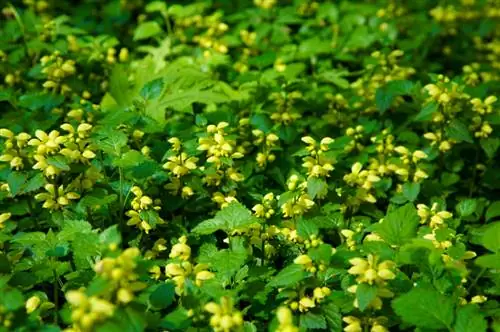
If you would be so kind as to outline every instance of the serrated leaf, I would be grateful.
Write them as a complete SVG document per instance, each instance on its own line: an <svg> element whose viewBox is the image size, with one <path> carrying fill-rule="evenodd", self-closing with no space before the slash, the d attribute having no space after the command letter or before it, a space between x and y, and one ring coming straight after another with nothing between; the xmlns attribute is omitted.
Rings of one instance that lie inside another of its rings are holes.
<svg viewBox="0 0 500 332"><path fill-rule="evenodd" d="M62 155L54 155L56 156L51 156L46 159L46 160L48 164L53 166L60 170L67 171L71 170L70 169L70 167L66 158Z"/></svg>
<svg viewBox="0 0 500 332"><path fill-rule="evenodd" d="M310 312L301 315L300 318L300 326L301 328L310 329L326 329L327 326L325 317L322 316L322 315Z"/></svg>
<svg viewBox="0 0 500 332"><path fill-rule="evenodd" d="M469 143L473 143L473 139L467 127L464 123L457 119L453 119L450 123L445 129L448 136L448 137L456 140L460 142L464 141Z"/></svg>
<svg viewBox="0 0 500 332"><path fill-rule="evenodd" d="M307 180L307 187L308 195L309 195L311 199L315 199L317 195L322 193L326 191L328 187L327 182L322 179L313 177Z"/></svg>
<svg viewBox="0 0 500 332"><path fill-rule="evenodd" d="M394 245L402 245L409 241L416 236L416 232L420 219L414 206L410 203L407 204L392 211L384 218L383 222L375 226L376 232L388 243Z"/></svg>
<svg viewBox="0 0 500 332"><path fill-rule="evenodd" d="M456 332L482 332L487 330L487 322L483 314L479 310L476 306L472 305L466 305L466 306L459 308L457 312L457 316L453 331Z"/></svg>
<svg viewBox="0 0 500 332"><path fill-rule="evenodd" d="M37 190L41 188L45 183L45 179L42 173L38 173L35 175L27 181L21 192L23 194L29 193Z"/></svg>
<svg viewBox="0 0 500 332"><path fill-rule="evenodd" d="M21 193L22 188L26 182L27 180L27 175L23 173L15 171L13 171L8 175L7 180L7 184L8 182L10 192L12 196L16 196L17 194Z"/></svg>
<svg viewBox="0 0 500 332"><path fill-rule="evenodd" d="M381 113L384 113L391 105L395 98L395 97L410 94L413 87L413 82L406 80L395 80L397 81L392 81L386 84L384 87L377 89L375 99L377 107Z"/></svg>
<svg viewBox="0 0 500 332"><path fill-rule="evenodd" d="M222 230L228 233L236 229L241 229L253 224L258 223L259 220L245 207L239 203L231 203L230 205L218 212L214 218L202 222L195 227L192 231L199 234L210 234L218 230Z"/></svg>
<svg viewBox="0 0 500 332"><path fill-rule="evenodd" d="M477 200L475 199L464 199L457 204L456 209L458 213L461 217L466 217L471 215L476 211L477 207Z"/></svg>
<svg viewBox="0 0 500 332"><path fill-rule="evenodd" d="M321 307L322 311L326 320L328 327L330 331L340 331L342 328L342 316L341 316L339 308L333 303L327 303L329 304L321 305Z"/></svg>
<svg viewBox="0 0 500 332"><path fill-rule="evenodd" d="M489 159L491 159L495 157L497 151L500 146L500 139L498 138L485 138L487 139L482 139L480 140L480 144L483 150L486 154Z"/></svg>
<svg viewBox="0 0 500 332"><path fill-rule="evenodd" d="M378 287L374 285L370 285L365 283L362 283L357 286L356 293L356 297L360 311L364 311L369 305L377 296Z"/></svg>
<svg viewBox="0 0 500 332"><path fill-rule="evenodd" d="M64 100L64 95L35 92L33 93L29 93L24 95L19 98L18 106L22 107L27 108L33 111L41 109L48 111L53 109L62 104Z"/></svg>
<svg viewBox="0 0 500 332"><path fill-rule="evenodd" d="M405 322L421 328L436 329L446 329L451 330L451 326L454 318L454 304L452 299L439 293L435 289L421 288L414 288L409 292L399 297L392 301L392 306L397 315Z"/></svg>
<svg viewBox="0 0 500 332"><path fill-rule="evenodd" d="M295 284L309 276L309 274L305 271L301 265L293 264L288 266L283 269L274 277L271 280L268 284L269 287L283 287Z"/></svg>
<svg viewBox="0 0 500 332"><path fill-rule="evenodd" d="M121 157L113 160L113 165L119 167L128 168L133 167L138 165L142 162L146 161L147 159L142 153L136 150L132 150L132 149L119 156Z"/></svg>
<svg viewBox="0 0 500 332"><path fill-rule="evenodd" d="M99 247L98 243L99 239L98 235L94 233L89 233L85 234L78 236L72 241L71 246L73 250L73 260L77 269L82 270L91 268L95 259L95 257L99 255Z"/></svg>
<svg viewBox="0 0 500 332"><path fill-rule="evenodd" d="M314 236L318 235L319 229L315 224L313 220L309 219L305 219L303 218L298 221L297 225L297 229L298 235L306 239L309 239L313 234Z"/></svg>
<svg viewBox="0 0 500 332"><path fill-rule="evenodd" d="M101 150L109 154L114 155L120 155L121 149L127 145L127 139L128 141L127 135L120 131L116 130L108 129L107 128L98 132L98 136L96 136L93 140L97 147Z"/></svg>
<svg viewBox="0 0 500 332"><path fill-rule="evenodd" d="M415 116L414 121L427 121L432 119L432 115L438 110L439 104L435 102L430 102L425 105L419 113Z"/></svg>

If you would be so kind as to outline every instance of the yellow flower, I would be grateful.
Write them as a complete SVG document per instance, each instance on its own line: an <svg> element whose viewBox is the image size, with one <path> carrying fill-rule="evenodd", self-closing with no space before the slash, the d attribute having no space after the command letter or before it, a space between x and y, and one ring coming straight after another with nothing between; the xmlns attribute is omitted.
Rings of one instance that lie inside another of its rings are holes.
<svg viewBox="0 0 500 332"><path fill-rule="evenodd" d="M377 264L377 258L371 254L369 254L367 259L357 258L350 259L349 262L353 265L348 271L349 274L357 275L358 276L356 280L359 283L367 283L371 285L375 283L379 284L383 284L386 280L390 280L395 278L395 274L392 270L394 267L394 262L387 260L381 263Z"/></svg>
<svg viewBox="0 0 500 332"><path fill-rule="evenodd" d="M313 308L316 306L314 300L308 297L302 297L299 302L299 310L300 312L304 312L309 311L309 309Z"/></svg>
<svg viewBox="0 0 500 332"><path fill-rule="evenodd" d="M295 326L294 327L292 313L290 309L286 307L279 307L277 310L276 314L278 321L279 325L275 331L278 332L298 332L299 328Z"/></svg>
<svg viewBox="0 0 500 332"><path fill-rule="evenodd" d="M11 213L4 213L0 214L0 229L2 229L6 226L4 224L9 218L10 220L11 214Z"/></svg>
<svg viewBox="0 0 500 332"><path fill-rule="evenodd" d="M37 296L32 296L26 301L25 306L27 313L29 314L36 310L39 306L41 302L41 299Z"/></svg>
<svg viewBox="0 0 500 332"><path fill-rule="evenodd" d="M361 326L361 321L359 318L352 316L346 316L342 318L343 321L348 324L344 329L345 332L362 332L363 330Z"/></svg>
<svg viewBox="0 0 500 332"><path fill-rule="evenodd" d="M178 243L173 246L169 255L170 258L176 258L178 257L186 261L190 258L191 252L191 248L186 244L187 240L186 236L183 236L178 239L179 243Z"/></svg>
<svg viewBox="0 0 500 332"><path fill-rule="evenodd" d="M163 165L163 168L170 170L175 176L179 177L183 176L187 174L192 170L197 168L196 162L199 160L195 157L188 157L186 153L182 151L178 156L174 156L168 157L168 162Z"/></svg>

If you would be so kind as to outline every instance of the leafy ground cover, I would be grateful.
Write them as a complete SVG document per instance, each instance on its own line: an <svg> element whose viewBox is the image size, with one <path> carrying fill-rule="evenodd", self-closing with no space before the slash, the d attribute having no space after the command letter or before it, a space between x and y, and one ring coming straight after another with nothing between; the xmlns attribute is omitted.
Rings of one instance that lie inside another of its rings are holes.
<svg viewBox="0 0 500 332"><path fill-rule="evenodd" d="M246 331L293 332L311 330L362 332L446 330L460 332L500 331L500 168L498 159L500 114L500 4L499 0L401 1L202 0L198 1L87 0L81 1L25 0L2 4L0 34L0 331Z"/></svg>

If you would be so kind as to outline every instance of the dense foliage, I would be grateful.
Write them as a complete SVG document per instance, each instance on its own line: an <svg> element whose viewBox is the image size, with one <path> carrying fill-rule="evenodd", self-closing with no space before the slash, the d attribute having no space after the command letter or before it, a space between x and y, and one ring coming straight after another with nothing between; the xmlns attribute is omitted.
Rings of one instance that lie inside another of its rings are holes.
<svg viewBox="0 0 500 332"><path fill-rule="evenodd" d="M112 0L21 0L2 4L0 31L0 331L263 331L292 332L315 330L362 332L446 330L460 332L500 331L500 167L499 162L500 124L500 0L395 1L218 0L180 1Z"/></svg>

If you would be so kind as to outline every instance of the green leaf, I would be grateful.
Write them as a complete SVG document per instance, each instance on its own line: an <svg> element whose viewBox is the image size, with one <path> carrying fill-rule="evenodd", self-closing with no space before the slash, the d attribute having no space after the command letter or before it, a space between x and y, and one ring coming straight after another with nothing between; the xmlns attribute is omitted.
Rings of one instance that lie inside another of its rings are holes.
<svg viewBox="0 0 500 332"><path fill-rule="evenodd" d="M140 94L143 98L147 100L152 99L159 97L162 91L164 86L164 82L162 78L158 78L145 84L142 88L140 92Z"/></svg>
<svg viewBox="0 0 500 332"><path fill-rule="evenodd" d="M295 284L309 276L309 273L306 272L301 265L293 264L288 266L283 269L274 277L271 280L268 284L269 287L283 287Z"/></svg>
<svg viewBox="0 0 500 332"><path fill-rule="evenodd" d="M350 85L349 81L341 76L349 75L349 71L329 70L331 71L325 71L319 74L317 77L319 80L331 83L337 86L342 89L347 89Z"/></svg>
<svg viewBox="0 0 500 332"><path fill-rule="evenodd" d="M449 138L454 139L460 142L464 141L469 143L473 143L473 139L467 127L464 123L457 119L453 119L450 123L445 129L447 134Z"/></svg>
<svg viewBox="0 0 500 332"><path fill-rule="evenodd" d="M33 177L29 179L23 188L20 194L24 194L29 193L35 191L41 188L45 183L45 179L42 173L38 173L33 176Z"/></svg>
<svg viewBox="0 0 500 332"><path fill-rule="evenodd" d="M500 252L500 222L496 222L494 223L489 225L485 232L484 233L482 239L482 245L488 249L494 252Z"/></svg>
<svg viewBox="0 0 500 332"><path fill-rule="evenodd" d="M364 311L373 300L377 297L377 293L378 287L375 285L371 285L364 283L362 283L357 286L356 293L356 299L357 299L360 311Z"/></svg>
<svg viewBox="0 0 500 332"><path fill-rule="evenodd" d="M500 253L495 253L497 254L493 254L483 255L475 259L474 262L475 264L484 268L495 269L500 269Z"/></svg>
<svg viewBox="0 0 500 332"><path fill-rule="evenodd" d="M482 139L480 140L480 144L489 159L493 159L493 157L495 157L497 151L500 146L500 139L498 138L485 138L487 139Z"/></svg>
<svg viewBox="0 0 500 332"><path fill-rule="evenodd" d="M486 220L488 221L496 217L500 216L500 201L496 201L492 203L488 208L485 215Z"/></svg>
<svg viewBox="0 0 500 332"><path fill-rule="evenodd" d="M457 316L453 331L456 332L482 332L487 330L487 322L484 316L480 311L477 306L469 304L458 309Z"/></svg>
<svg viewBox="0 0 500 332"><path fill-rule="evenodd" d="M161 323L161 327L169 330L180 331L185 331L190 325L190 319L187 310L180 307L166 315L163 319Z"/></svg>
<svg viewBox="0 0 500 332"><path fill-rule="evenodd" d="M403 186L403 194L406 198L408 201L413 202L416 200L420 191L420 184L418 183L405 183Z"/></svg>
<svg viewBox="0 0 500 332"><path fill-rule="evenodd" d="M477 207L477 200L475 199L464 199L457 204L456 209L458 213L461 217L466 217L471 215L476 211Z"/></svg>
<svg viewBox="0 0 500 332"><path fill-rule="evenodd" d="M376 232L388 243L394 245L402 245L409 241L416 236L416 232L420 219L414 206L410 203L407 204L392 211L385 217L382 223L375 225Z"/></svg>
<svg viewBox="0 0 500 332"><path fill-rule="evenodd" d="M18 309L24 306L24 297L20 290L14 289L13 289L6 291L2 291L2 297L0 297L0 303L3 304L4 308L8 311L13 311Z"/></svg>
<svg viewBox="0 0 500 332"><path fill-rule="evenodd" d="M46 160L48 164L53 166L60 170L67 171L71 170L70 169L70 167L66 158L62 155L57 155L55 156L51 156L46 159Z"/></svg>
<svg viewBox="0 0 500 332"><path fill-rule="evenodd" d="M342 316L341 316L339 308L333 303L329 303L327 304L321 305L321 308L326 320L328 327L330 331L341 331L342 329Z"/></svg>
<svg viewBox="0 0 500 332"><path fill-rule="evenodd" d="M23 173L17 171L13 171L8 175L7 180L7 184L8 182L10 192L12 196L15 196L20 193L24 184L26 183L27 179L27 175Z"/></svg>
<svg viewBox="0 0 500 332"><path fill-rule="evenodd" d="M228 278L232 277L245 263L247 257L247 253L245 252L224 249L215 253L207 263L211 265L213 269L217 271L219 275L220 274L226 275L227 279Z"/></svg>
<svg viewBox="0 0 500 332"><path fill-rule="evenodd" d="M149 301L154 308L163 309L169 306L173 302L175 295L175 286L172 282L169 282L158 285L150 295L149 297Z"/></svg>
<svg viewBox="0 0 500 332"><path fill-rule="evenodd" d="M128 139L126 134L120 131L107 128L100 128L103 130L98 131L98 135L92 139L93 141L99 149L109 154L117 156L121 154L121 149L127 145L127 141Z"/></svg>
<svg viewBox="0 0 500 332"><path fill-rule="evenodd" d="M110 245L118 245L121 243L122 239L121 234L118 228L118 225L113 225L104 230L99 236L99 241L101 244L109 246Z"/></svg>
<svg viewBox="0 0 500 332"><path fill-rule="evenodd" d="M167 11L167 8L165 2L161 1L154 1L152 2L147 4L145 8L146 12L150 13L153 12L158 12L163 13Z"/></svg>
<svg viewBox="0 0 500 332"><path fill-rule="evenodd" d="M446 329L451 330L451 326L454 318L454 304L451 298L439 293L435 289L421 288L414 288L409 292L399 297L392 301L392 307L397 314L405 322L421 328L436 329Z"/></svg>
<svg viewBox="0 0 500 332"><path fill-rule="evenodd" d="M154 21L148 21L141 23L135 30L133 39L137 41L138 40L146 39L154 36L162 32L162 29L158 23Z"/></svg>
<svg viewBox="0 0 500 332"><path fill-rule="evenodd" d="M302 237L302 238L309 239L313 234L314 236L318 235L319 229L314 222L314 220L301 218L298 222L297 225L297 229L298 235Z"/></svg>
<svg viewBox="0 0 500 332"><path fill-rule="evenodd" d="M432 115L438 110L439 104L435 102L431 102L426 104L425 105L419 113L415 116L414 121L428 121L432 119Z"/></svg>
<svg viewBox="0 0 500 332"><path fill-rule="evenodd" d="M77 269L82 270L92 268L94 259L100 254L98 242L99 238L97 234L93 233L88 233L86 234L81 234L74 239L71 244L73 251L73 260Z"/></svg>
<svg viewBox="0 0 500 332"><path fill-rule="evenodd" d="M27 108L33 111L37 110L42 109L46 111L50 111L63 103L64 99L64 95L35 92L36 93L29 93L24 95L19 98L19 106L22 107Z"/></svg>
<svg viewBox="0 0 500 332"><path fill-rule="evenodd" d="M301 328L310 329L326 329L327 326L325 317L321 315L310 312L301 315L300 318L300 326Z"/></svg>
<svg viewBox="0 0 500 332"><path fill-rule="evenodd" d="M241 229L256 223L258 223L259 219L253 216L249 210L240 203L231 203L230 205L218 212L214 218L206 220L197 225L192 231L199 234L211 234L218 230L222 230L228 233L236 229Z"/></svg>
<svg viewBox="0 0 500 332"><path fill-rule="evenodd" d="M312 200L316 198L317 195L326 192L328 188L327 182L322 179L313 177L307 180L307 188L308 194Z"/></svg>
<svg viewBox="0 0 500 332"><path fill-rule="evenodd" d="M375 99L377 107L382 114L388 109L389 109L392 103L397 96L409 95L414 86L412 82L407 80L395 80L397 81L392 81L385 85L384 87L377 89Z"/></svg>
<svg viewBox="0 0 500 332"><path fill-rule="evenodd" d="M119 159L117 158L113 160L113 165L119 167L128 168L136 166L143 162L147 160L147 158L140 152L136 150L130 150L122 154L121 154Z"/></svg>
<svg viewBox="0 0 500 332"><path fill-rule="evenodd" d="M11 272L11 265L8 258L5 254L1 253L0 254L0 274L7 274Z"/></svg>
<svg viewBox="0 0 500 332"><path fill-rule="evenodd" d="M124 65L115 65L112 70L110 78L109 89L109 93L118 105L122 107L126 107L131 104L134 96L129 83L128 76L129 75Z"/></svg>

